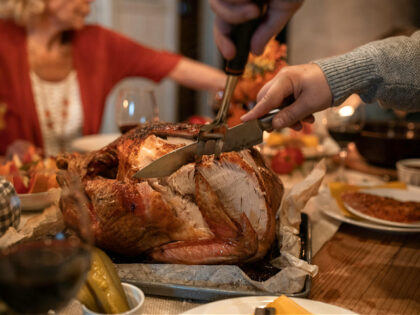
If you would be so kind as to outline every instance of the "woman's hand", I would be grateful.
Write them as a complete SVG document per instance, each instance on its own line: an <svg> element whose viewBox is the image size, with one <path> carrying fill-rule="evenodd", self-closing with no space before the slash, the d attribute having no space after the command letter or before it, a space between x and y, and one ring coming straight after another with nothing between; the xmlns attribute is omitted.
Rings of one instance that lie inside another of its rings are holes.
<svg viewBox="0 0 420 315"><path fill-rule="evenodd" d="M283 68L274 78L263 86L257 97L257 105L249 112L241 117L241 120L246 121L258 118L266 114L270 111L283 105L286 98L292 95L294 98L294 102L280 111L273 119L273 128L278 129L289 127L298 130L302 127L300 121L313 122L314 120L312 114L325 109L332 105L332 95L327 81L323 72L319 66L315 64L304 64L306 65L292 66Z"/></svg>
<svg viewBox="0 0 420 315"><path fill-rule="evenodd" d="M216 20L214 26L214 34L216 43L223 56L230 61L236 54L236 49L229 37L232 24L239 24L257 18L260 14L258 7L249 0L210 0L210 4L213 10L216 14ZM259 26L255 32L251 40L251 52L257 55L262 53L267 42L275 35L282 30L285 25L295 12L302 4L303 0L268 0L268 7L264 20Z"/></svg>

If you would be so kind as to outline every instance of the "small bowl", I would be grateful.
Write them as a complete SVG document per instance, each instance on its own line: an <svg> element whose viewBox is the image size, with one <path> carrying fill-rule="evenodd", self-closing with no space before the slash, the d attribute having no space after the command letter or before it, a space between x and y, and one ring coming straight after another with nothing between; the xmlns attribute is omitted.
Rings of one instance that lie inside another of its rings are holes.
<svg viewBox="0 0 420 315"><path fill-rule="evenodd" d="M404 159L406 160L401 160L396 163L397 171L399 180L407 184L412 185L420 186L420 159Z"/></svg>
<svg viewBox="0 0 420 315"><path fill-rule="evenodd" d="M130 310L126 312L122 313L118 313L118 315L132 315L139 314L139 310L144 302L145 298L143 291L137 287L133 285L126 283L122 283L123 288L125 293L127 297L128 304L130 308ZM89 309L84 305L82 305L83 313L85 315L105 315L102 313L97 313Z"/></svg>

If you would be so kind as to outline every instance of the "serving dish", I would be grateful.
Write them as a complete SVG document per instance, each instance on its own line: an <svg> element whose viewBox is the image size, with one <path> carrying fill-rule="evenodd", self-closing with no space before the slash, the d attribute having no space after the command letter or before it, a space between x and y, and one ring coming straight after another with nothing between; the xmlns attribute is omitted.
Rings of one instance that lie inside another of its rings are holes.
<svg viewBox="0 0 420 315"><path fill-rule="evenodd" d="M211 301L235 297L246 296L263 296L274 293L260 290L251 285L243 285L238 281L232 280L232 283L223 284L223 286L213 283L205 281L198 285L193 285L182 283L175 281L160 280L159 278L163 271L159 264L152 264L147 270L148 275L140 274L137 272L128 272L132 267L143 264L148 262L137 262L136 258L132 259L124 258L109 254L111 258L116 264L117 269L122 281L133 284L141 288L145 294L197 300L204 301ZM311 264L312 253L311 242L311 229L310 222L307 215L302 212L302 219L300 227L301 249L300 258ZM310 276L306 276L304 286L301 292L293 293L283 293L290 297L307 297L310 293L312 281ZM254 265L256 266L260 265L262 270L256 270L253 277L257 277L267 271L264 265L264 261ZM191 266L191 269L204 268L210 268L213 266ZM191 275L183 274L183 278L187 278Z"/></svg>

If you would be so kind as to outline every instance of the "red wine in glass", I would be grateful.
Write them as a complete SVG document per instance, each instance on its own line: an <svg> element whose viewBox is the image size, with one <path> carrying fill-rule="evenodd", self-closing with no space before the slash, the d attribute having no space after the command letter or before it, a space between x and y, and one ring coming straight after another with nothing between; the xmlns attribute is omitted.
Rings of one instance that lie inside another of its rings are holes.
<svg viewBox="0 0 420 315"><path fill-rule="evenodd" d="M90 265L90 252L87 246L76 240L61 240L33 241L17 245L0 252L0 298L15 312L26 314L39 314L46 313L51 309L58 310L66 305L77 293L84 280Z"/></svg>

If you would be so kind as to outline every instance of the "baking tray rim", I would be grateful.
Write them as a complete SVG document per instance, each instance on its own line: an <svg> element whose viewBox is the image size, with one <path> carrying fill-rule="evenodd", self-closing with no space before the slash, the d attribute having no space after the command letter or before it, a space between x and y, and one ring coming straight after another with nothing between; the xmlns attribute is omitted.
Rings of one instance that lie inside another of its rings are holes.
<svg viewBox="0 0 420 315"><path fill-rule="evenodd" d="M146 295L161 296L175 298L179 298L202 301L213 301L222 299L246 296L257 296L278 295L282 294L291 297L308 297L311 290L312 282L311 276L307 275L305 279L304 287L301 292L293 293L276 293L259 290L246 290L224 289L199 286L154 282L135 281L122 279L123 282L132 284L140 288ZM300 225L306 227L306 231L301 231L300 236L304 236L303 240L305 257L301 258L310 264L312 261L312 235L310 219L306 213L302 213L301 216L302 220Z"/></svg>

